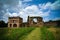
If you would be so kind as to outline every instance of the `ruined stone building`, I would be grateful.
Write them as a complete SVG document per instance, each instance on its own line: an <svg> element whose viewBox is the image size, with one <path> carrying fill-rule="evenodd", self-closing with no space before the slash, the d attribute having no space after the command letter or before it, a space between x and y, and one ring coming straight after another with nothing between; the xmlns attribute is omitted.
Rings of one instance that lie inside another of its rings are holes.
<svg viewBox="0 0 60 40"><path fill-rule="evenodd" d="M33 26L36 27L34 26L38 27L42 27L43 25L43 21L42 17L36 16L38 17L31 16L33 17L29 17L28 15L28 24L29 26ZM37 20L34 20L35 19Z"/></svg>
<svg viewBox="0 0 60 40"><path fill-rule="evenodd" d="M8 20L8 27L38 27L47 26L51 27L51 26L55 27L56 26L60 26L60 20L54 21L43 22L43 18L38 16L31 16L33 17L28 16L27 22L23 22L23 19L20 17L9 17ZM34 20L35 19L37 20Z"/></svg>
<svg viewBox="0 0 60 40"><path fill-rule="evenodd" d="M40 27L43 26L43 21L42 20L43 20L42 17L39 17L39 16L38 17L30 17L28 16L27 22L26 23L23 23L23 19L21 17L10 17L8 18L8 27L30 27L30 26L34 26L34 27L37 26L37 27ZM37 19L34 21L34 19ZM36 20L37 20L37 21ZM36 21L36 22L35 21Z"/></svg>
<svg viewBox="0 0 60 40"><path fill-rule="evenodd" d="M18 27L22 26L22 21L23 19L19 17L9 17L8 20L8 27Z"/></svg>

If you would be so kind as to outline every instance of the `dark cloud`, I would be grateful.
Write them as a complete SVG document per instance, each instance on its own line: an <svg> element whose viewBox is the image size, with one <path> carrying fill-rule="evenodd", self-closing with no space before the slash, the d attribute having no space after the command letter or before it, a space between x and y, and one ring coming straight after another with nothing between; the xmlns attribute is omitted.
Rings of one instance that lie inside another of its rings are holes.
<svg viewBox="0 0 60 40"><path fill-rule="evenodd" d="M0 3L11 5L17 5L19 1L20 0L0 0Z"/></svg>
<svg viewBox="0 0 60 40"><path fill-rule="evenodd" d="M0 3L0 19L2 19L4 14L2 11L3 9L4 11L3 7L3 3Z"/></svg>
<svg viewBox="0 0 60 40"><path fill-rule="evenodd" d="M3 20L3 16L6 14L7 10L9 7L13 7L17 5L19 2L19 0L0 0L0 20Z"/></svg>

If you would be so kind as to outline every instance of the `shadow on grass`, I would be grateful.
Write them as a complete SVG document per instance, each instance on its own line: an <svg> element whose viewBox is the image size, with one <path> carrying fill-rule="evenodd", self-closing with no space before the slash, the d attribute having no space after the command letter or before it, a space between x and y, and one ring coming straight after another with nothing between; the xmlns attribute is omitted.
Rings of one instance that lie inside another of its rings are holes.
<svg viewBox="0 0 60 40"><path fill-rule="evenodd" d="M6 36L9 30L4 28L0 28L0 40L6 40L7 38L7 36Z"/></svg>

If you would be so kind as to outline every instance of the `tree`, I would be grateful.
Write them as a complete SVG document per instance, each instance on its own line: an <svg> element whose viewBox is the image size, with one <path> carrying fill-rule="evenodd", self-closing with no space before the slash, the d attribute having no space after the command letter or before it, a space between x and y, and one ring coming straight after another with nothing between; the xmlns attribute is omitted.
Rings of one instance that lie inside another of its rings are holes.
<svg viewBox="0 0 60 40"><path fill-rule="evenodd" d="M2 19L0 22L0 27L7 27L7 23L5 23Z"/></svg>

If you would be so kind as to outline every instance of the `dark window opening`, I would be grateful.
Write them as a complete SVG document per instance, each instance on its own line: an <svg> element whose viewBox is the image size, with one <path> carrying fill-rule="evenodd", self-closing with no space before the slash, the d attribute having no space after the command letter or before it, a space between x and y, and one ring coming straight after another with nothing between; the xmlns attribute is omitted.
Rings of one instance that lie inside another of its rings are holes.
<svg viewBox="0 0 60 40"><path fill-rule="evenodd" d="M16 20L13 20L13 23L16 23Z"/></svg>
<svg viewBox="0 0 60 40"><path fill-rule="evenodd" d="M12 27L12 24L10 24L10 27Z"/></svg>
<svg viewBox="0 0 60 40"><path fill-rule="evenodd" d="M17 24L14 24L13 27L17 27Z"/></svg>

